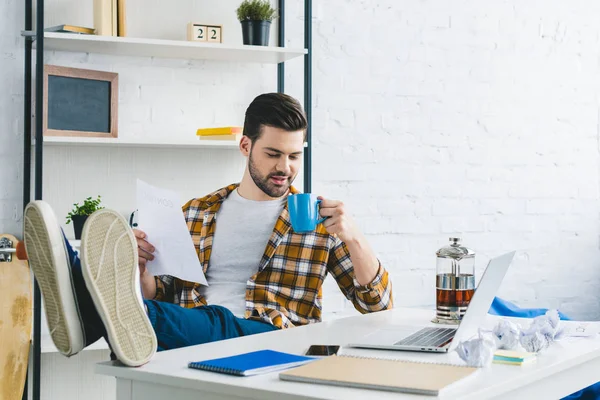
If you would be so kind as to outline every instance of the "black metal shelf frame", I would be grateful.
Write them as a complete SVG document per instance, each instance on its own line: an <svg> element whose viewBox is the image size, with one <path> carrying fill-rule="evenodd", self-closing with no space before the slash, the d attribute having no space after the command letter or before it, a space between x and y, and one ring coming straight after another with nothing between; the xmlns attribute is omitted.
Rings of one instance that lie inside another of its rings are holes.
<svg viewBox="0 0 600 400"><path fill-rule="evenodd" d="M36 0L36 7L35 34L32 34L33 20L33 0L25 0L25 30L23 34L25 38L24 55L24 176L23 195L23 209L31 200L31 177L32 145L31 141L32 125L32 102L33 98L32 85L33 80L32 67L32 43L36 40L35 91L35 116L39 119L43 114L44 26L44 0ZM304 46L307 52L304 57L304 107L308 123L306 136L307 146L304 150L304 172L303 188L306 193L311 193L312 164L312 128L312 0L304 0ZM31 400L40 400L41 389L40 380L41 354L41 297L39 287L34 278L34 292L32 360L30 366L23 396L23 400L28 399L28 387L31 380ZM35 143L34 152L35 156L34 173L34 200L42 200L43 164L43 128L41 123L35 123ZM278 46L285 47L285 0L278 0L279 15L278 32ZM277 65L277 91L283 93L285 89L285 62Z"/></svg>

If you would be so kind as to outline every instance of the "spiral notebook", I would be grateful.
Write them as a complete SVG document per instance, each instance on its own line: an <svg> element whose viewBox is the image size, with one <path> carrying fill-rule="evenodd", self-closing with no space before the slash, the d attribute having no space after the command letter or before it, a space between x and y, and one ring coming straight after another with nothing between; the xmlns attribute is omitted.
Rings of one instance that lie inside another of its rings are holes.
<svg viewBox="0 0 600 400"><path fill-rule="evenodd" d="M308 383L381 390L438 396L441 391L471 375L478 369L476 368L450 364L424 363L411 361L371 358L346 355L331 356L279 374L280 380Z"/></svg>
<svg viewBox="0 0 600 400"><path fill-rule="evenodd" d="M187 367L191 368L239 376L248 376L277 371L304 364L308 362L317 360L313 357L299 356L294 354L279 352L271 350L261 350L228 357L195 362L190 362Z"/></svg>

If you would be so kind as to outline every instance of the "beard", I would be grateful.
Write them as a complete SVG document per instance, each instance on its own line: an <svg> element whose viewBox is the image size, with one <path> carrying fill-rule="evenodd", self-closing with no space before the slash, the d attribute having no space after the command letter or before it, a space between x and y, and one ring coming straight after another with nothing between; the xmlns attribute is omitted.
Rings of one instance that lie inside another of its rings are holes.
<svg viewBox="0 0 600 400"><path fill-rule="evenodd" d="M276 172L263 176L259 171L253 160L252 152L250 152L248 164L250 175L256 186L268 196L274 198L279 198L286 194L295 177L288 177L286 183L283 185L277 185L272 182L270 178L278 176L286 176L284 173Z"/></svg>

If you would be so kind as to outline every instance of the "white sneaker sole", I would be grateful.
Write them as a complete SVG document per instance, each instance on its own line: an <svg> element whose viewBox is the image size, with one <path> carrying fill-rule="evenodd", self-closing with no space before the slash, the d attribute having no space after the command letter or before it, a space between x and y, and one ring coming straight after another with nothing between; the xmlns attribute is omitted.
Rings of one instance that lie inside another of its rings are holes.
<svg viewBox="0 0 600 400"><path fill-rule="evenodd" d="M66 356L72 356L82 350L85 344L84 332L73 287L69 262L63 236L55 215L51 208L45 201L35 201L28 204L24 212L24 241L29 263L42 294L47 322L51 337L58 351Z"/></svg>
<svg viewBox="0 0 600 400"><path fill-rule="evenodd" d="M139 280L137 242L125 219L119 214L111 210L104 209L96 212L87 219L83 229L81 240L81 257L84 280L107 332L110 345L118 360L129 366L139 366L149 362L157 348L157 341L154 331L146 314L141 295Z"/></svg>

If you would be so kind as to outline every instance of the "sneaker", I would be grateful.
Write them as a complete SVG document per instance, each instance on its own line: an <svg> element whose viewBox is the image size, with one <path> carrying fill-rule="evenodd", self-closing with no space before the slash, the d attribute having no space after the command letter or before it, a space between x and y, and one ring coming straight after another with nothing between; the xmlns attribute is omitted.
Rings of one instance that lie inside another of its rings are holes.
<svg viewBox="0 0 600 400"><path fill-rule="evenodd" d="M29 263L40 289L44 302L44 308L50 334L55 345L61 354L69 357L81 351L85 345L85 334L74 288L70 262L64 238L55 215L50 206L45 201L33 201L28 204L24 211L24 241Z"/></svg>
<svg viewBox="0 0 600 400"><path fill-rule="evenodd" d="M157 340L152 326L147 316L142 298L139 276L137 243L132 231L124 218L113 210L102 209L89 216L83 228L81 240L81 260L83 276L88 290L105 327L111 349L119 361L128 366L138 366L147 363L157 350Z"/></svg>

